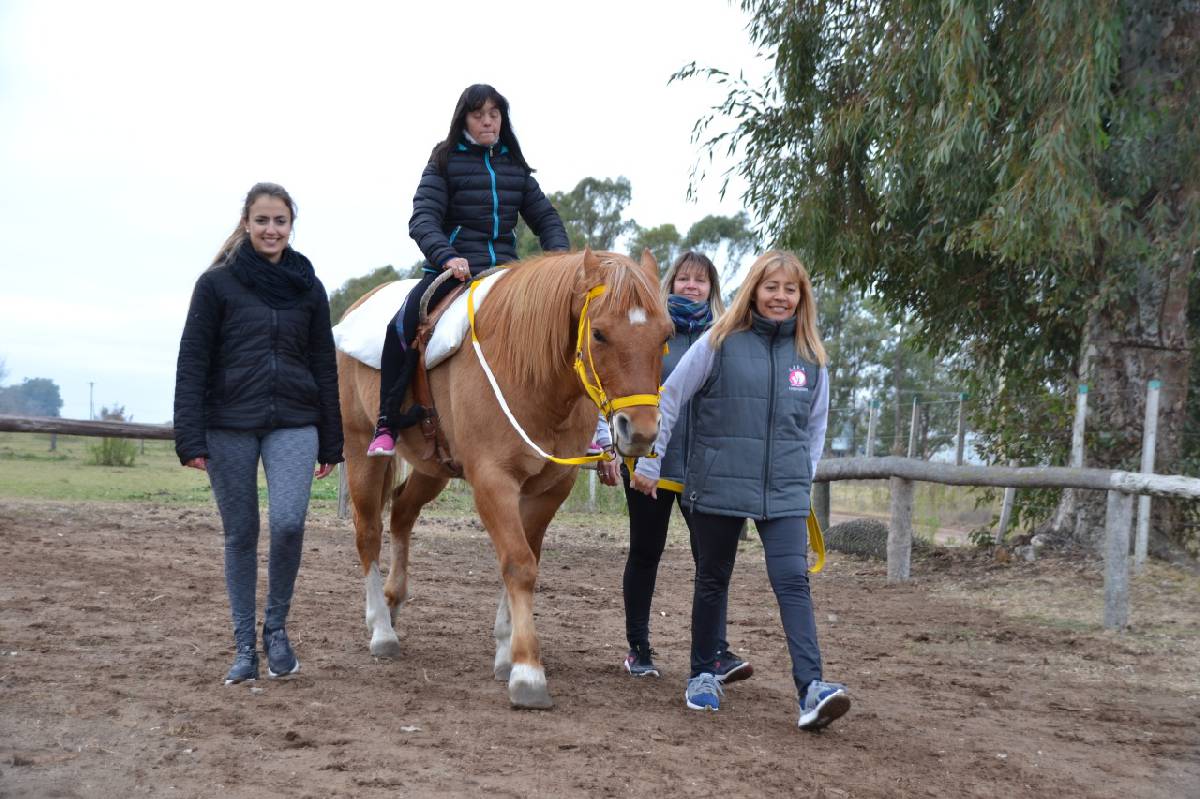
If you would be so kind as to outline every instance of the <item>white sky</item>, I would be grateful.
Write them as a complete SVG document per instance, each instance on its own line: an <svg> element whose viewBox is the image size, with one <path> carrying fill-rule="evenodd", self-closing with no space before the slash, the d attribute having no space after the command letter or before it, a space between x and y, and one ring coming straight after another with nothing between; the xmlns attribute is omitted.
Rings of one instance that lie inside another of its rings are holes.
<svg viewBox="0 0 1200 799"><path fill-rule="evenodd" d="M666 85L671 72L690 61L760 76L766 68L747 40L744 14L723 0L480 3L170 2L0 0L0 354L9 369L6 384L41 376L59 383L66 417L87 418L91 380L96 407L119 402L139 421L163 422L171 419L176 352L192 284L236 223L246 189L261 179L284 184L299 204L294 246L311 258L328 290L386 263L405 268L422 256L406 233L413 192L431 147L445 135L457 96L469 83L490 82L509 98L515 130L544 190L568 190L585 176L630 178L634 195L626 214L646 227L671 222L682 231L708 213L731 214L741 210L736 183L721 201L717 168L700 188L696 204L685 202L690 171L699 153L689 138L694 121L723 96L720 87L696 80Z"/></svg>

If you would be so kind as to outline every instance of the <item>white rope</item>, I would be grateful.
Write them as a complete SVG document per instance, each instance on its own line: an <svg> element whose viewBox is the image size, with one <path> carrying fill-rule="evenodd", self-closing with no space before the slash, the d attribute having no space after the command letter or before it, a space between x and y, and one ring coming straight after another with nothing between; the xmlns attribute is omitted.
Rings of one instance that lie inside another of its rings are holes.
<svg viewBox="0 0 1200 799"><path fill-rule="evenodd" d="M541 456L545 459L551 459L552 457L531 440L512 413L502 393L494 375L484 356L478 339L473 337L472 343L480 364L492 388L499 405L512 426L519 434L524 441Z"/></svg>

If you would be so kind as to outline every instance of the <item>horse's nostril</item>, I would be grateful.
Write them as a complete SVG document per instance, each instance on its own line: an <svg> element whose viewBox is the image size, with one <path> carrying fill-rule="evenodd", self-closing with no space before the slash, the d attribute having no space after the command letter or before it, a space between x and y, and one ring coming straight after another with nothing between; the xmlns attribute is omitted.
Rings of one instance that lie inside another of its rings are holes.
<svg viewBox="0 0 1200 799"><path fill-rule="evenodd" d="M620 440L627 441L630 439L630 422L626 415L622 413L617 413L614 418L614 428Z"/></svg>

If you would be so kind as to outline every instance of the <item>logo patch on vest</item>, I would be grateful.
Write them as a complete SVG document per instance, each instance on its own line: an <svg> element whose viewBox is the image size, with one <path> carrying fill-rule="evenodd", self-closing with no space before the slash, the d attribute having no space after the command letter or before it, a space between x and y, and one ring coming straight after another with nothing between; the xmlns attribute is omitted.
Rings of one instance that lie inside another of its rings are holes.
<svg viewBox="0 0 1200 799"><path fill-rule="evenodd" d="M788 381L792 390L807 390L808 377L802 367L795 366L789 371Z"/></svg>

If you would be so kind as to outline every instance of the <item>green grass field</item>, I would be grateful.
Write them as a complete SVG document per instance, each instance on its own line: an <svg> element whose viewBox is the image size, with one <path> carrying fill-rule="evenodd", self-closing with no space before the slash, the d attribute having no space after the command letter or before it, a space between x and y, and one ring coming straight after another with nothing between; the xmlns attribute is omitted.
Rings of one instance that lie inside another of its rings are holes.
<svg viewBox="0 0 1200 799"><path fill-rule="evenodd" d="M51 451L49 434L0 433L0 498L16 498L85 501L145 501L163 503L199 503L211 501L211 492L206 474L179 466L171 441L135 442L139 451L133 467L123 468L90 465L89 450L99 439L58 435L56 449ZM917 485L913 530L929 539L941 528L968 529L988 524L996 511L994 502L976 509L977 490L921 483ZM834 514L865 515L886 519L889 513L889 493L887 481L851 481L834 483L831 500ZM589 508L589 472L581 471L572 493L559 514L567 521L578 514L627 515L622 489L595 485L595 509ZM435 515L457 515L474 513L470 487L460 481L454 481L426 511ZM338 481L335 476L313 483L313 508L319 511L336 511ZM260 470L260 496L265 499L265 482Z"/></svg>

